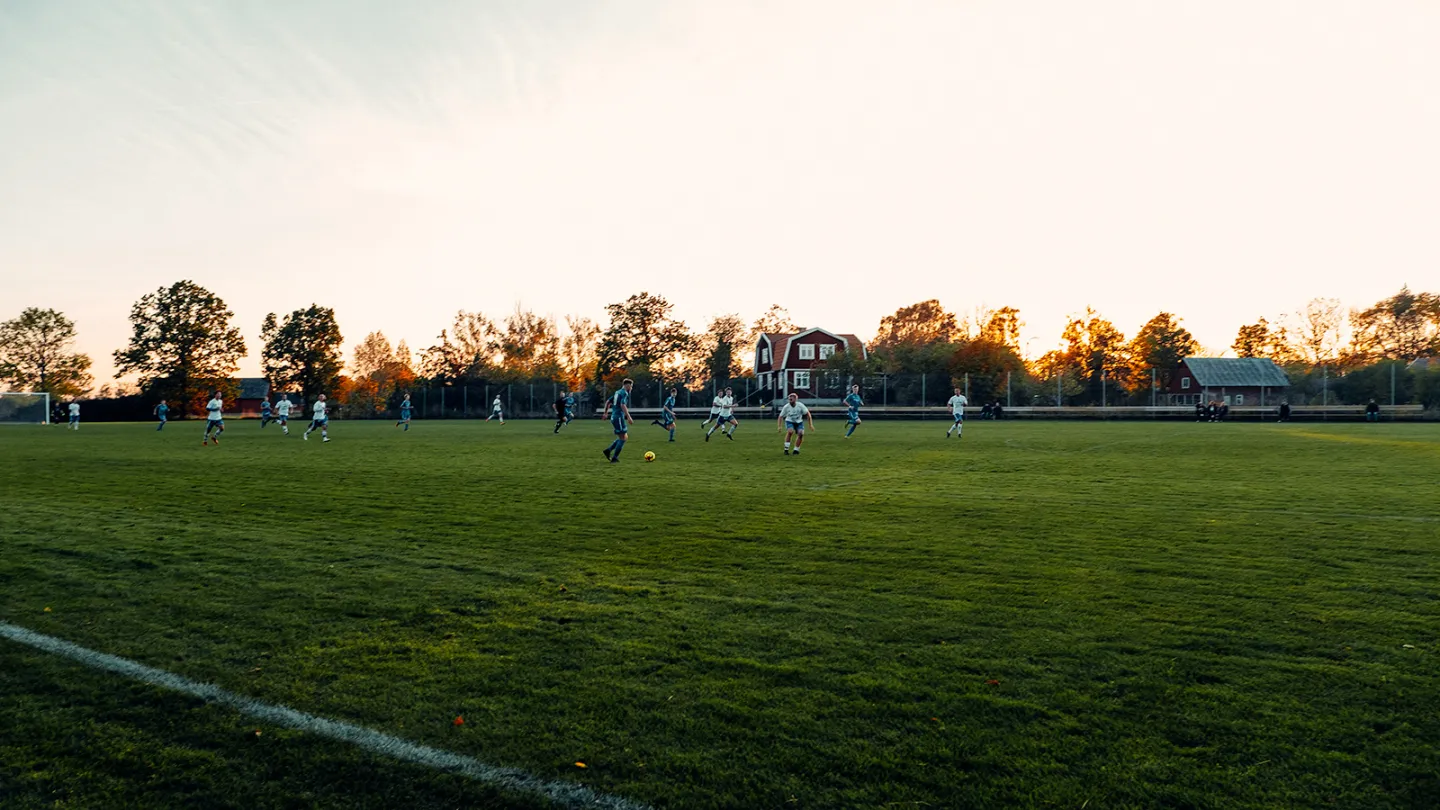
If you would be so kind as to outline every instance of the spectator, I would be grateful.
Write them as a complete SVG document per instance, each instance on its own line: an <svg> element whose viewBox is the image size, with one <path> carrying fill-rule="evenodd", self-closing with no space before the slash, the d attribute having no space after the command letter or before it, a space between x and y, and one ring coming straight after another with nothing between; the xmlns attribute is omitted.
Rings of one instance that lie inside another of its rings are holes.
<svg viewBox="0 0 1440 810"><path fill-rule="evenodd" d="M1195 407L1195 416L1197 422L1206 420L1206 404L1197 400Z"/></svg>
<svg viewBox="0 0 1440 810"><path fill-rule="evenodd" d="M1367 422L1375 422L1379 421L1380 407L1375 399L1371 399L1365 408L1365 417Z"/></svg>
<svg viewBox="0 0 1440 810"><path fill-rule="evenodd" d="M981 414L981 420L987 420L992 418L993 411L992 404L987 402L982 405Z"/></svg>
<svg viewBox="0 0 1440 810"><path fill-rule="evenodd" d="M1291 407L1287 400L1282 400L1278 410L1278 421L1283 422L1290 420Z"/></svg>
<svg viewBox="0 0 1440 810"><path fill-rule="evenodd" d="M996 401L993 406L992 411L992 419L999 420L1003 418L1003 413L1004 409L1002 404L998 401Z"/></svg>

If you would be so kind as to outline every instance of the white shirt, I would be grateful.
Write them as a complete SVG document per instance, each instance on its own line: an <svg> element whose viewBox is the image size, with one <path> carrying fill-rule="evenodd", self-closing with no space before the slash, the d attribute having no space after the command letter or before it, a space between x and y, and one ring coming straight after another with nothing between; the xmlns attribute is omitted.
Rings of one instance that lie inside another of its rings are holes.
<svg viewBox="0 0 1440 810"><path fill-rule="evenodd" d="M275 404L275 410L277 414L284 417L288 417L292 407L292 403L288 399L284 399Z"/></svg>
<svg viewBox="0 0 1440 810"><path fill-rule="evenodd" d="M219 421L223 419L223 401L219 398L214 398L206 404L207 416L210 421Z"/></svg>
<svg viewBox="0 0 1440 810"><path fill-rule="evenodd" d="M315 401L313 408L313 419L316 421L322 421L326 419L327 405L326 401Z"/></svg>
<svg viewBox="0 0 1440 810"><path fill-rule="evenodd" d="M493 411L498 412L502 410L502 405L500 397L497 396L493 403Z"/></svg>
<svg viewBox="0 0 1440 810"><path fill-rule="evenodd" d="M721 412L724 399L723 395L714 397L712 404L711 411L711 415L718 414Z"/></svg>
<svg viewBox="0 0 1440 810"><path fill-rule="evenodd" d="M803 423L804 418L808 413L808 409L805 404L798 402L793 405L787 403L780 408L780 415L783 421L790 423Z"/></svg>
<svg viewBox="0 0 1440 810"><path fill-rule="evenodd" d="M732 415L734 401L733 397L726 396L717 398L720 409L720 415L723 417L728 417Z"/></svg>
<svg viewBox="0 0 1440 810"><path fill-rule="evenodd" d="M71 403L69 406L69 414L73 416L78 416L80 412L80 407L78 403Z"/></svg>
<svg viewBox="0 0 1440 810"><path fill-rule="evenodd" d="M967 398L962 395L956 395L951 397L948 403L951 407L953 413L963 413L965 408L968 404Z"/></svg>

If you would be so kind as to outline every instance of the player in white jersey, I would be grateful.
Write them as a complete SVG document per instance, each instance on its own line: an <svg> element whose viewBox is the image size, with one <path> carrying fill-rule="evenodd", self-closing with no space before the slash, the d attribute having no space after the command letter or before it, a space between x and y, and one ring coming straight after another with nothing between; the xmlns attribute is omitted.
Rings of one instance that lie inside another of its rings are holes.
<svg viewBox="0 0 1440 810"><path fill-rule="evenodd" d="M288 398L288 394L282 396L281 400L275 404L275 419L281 426L284 434L288 436L288 421L293 405Z"/></svg>
<svg viewBox="0 0 1440 810"><path fill-rule="evenodd" d="M964 396L960 387L955 387L953 395L947 403L951 409L953 418L952 426L947 431L947 438L949 438L952 432L958 437L962 437L964 414L965 408L968 404L968 399Z"/></svg>
<svg viewBox="0 0 1440 810"><path fill-rule="evenodd" d="M710 426L712 422L717 423L721 410L721 403L724 397L724 392L720 391L713 399L709 415L702 423L702 430Z"/></svg>
<svg viewBox="0 0 1440 810"><path fill-rule="evenodd" d="M78 430L80 415L80 406L78 401L73 401L68 405L69 422L67 427L74 430Z"/></svg>
<svg viewBox="0 0 1440 810"><path fill-rule="evenodd" d="M497 394L492 404L492 411L485 421L489 422L493 419L498 419L502 426L505 422L503 415L501 396Z"/></svg>
<svg viewBox="0 0 1440 810"><path fill-rule="evenodd" d="M218 446L220 434L224 432L223 415L223 402L219 391L214 391L211 400L206 404L207 418L207 425L202 443L202 447L213 439L216 446ZM215 434L211 436L212 430Z"/></svg>
<svg viewBox="0 0 1440 810"><path fill-rule="evenodd" d="M331 441L328 437L328 408L325 395L321 393L314 404L312 420L302 437L306 441L310 433L317 429L321 431L323 442Z"/></svg>
<svg viewBox="0 0 1440 810"><path fill-rule="evenodd" d="M734 400L733 393L733 388L727 388L721 396L716 397L715 401L719 411L715 418L715 424L706 434L705 440L708 442L710 436L717 428L728 438L733 440L733 432L738 426L738 422L733 415Z"/></svg>
<svg viewBox="0 0 1440 810"><path fill-rule="evenodd" d="M814 430L813 417L808 408L802 403L798 403L798 394L791 392L788 397L786 404L780 408L777 418L777 433L783 428L785 432L784 451L786 455L798 455L805 433L805 425L808 420L810 430ZM794 436L794 446L792 451L791 440Z"/></svg>

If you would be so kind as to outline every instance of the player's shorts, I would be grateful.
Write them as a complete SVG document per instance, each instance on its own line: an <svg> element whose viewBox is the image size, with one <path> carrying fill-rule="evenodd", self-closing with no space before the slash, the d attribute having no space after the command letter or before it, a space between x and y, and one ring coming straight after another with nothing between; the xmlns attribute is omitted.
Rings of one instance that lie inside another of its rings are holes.
<svg viewBox="0 0 1440 810"><path fill-rule="evenodd" d="M162 423L167 421L167 416L162 414L157 416L159 422L163 422Z"/></svg>
<svg viewBox="0 0 1440 810"><path fill-rule="evenodd" d="M958 423L963 422L964 418L964 411L960 412L954 412L953 415L954 422Z"/></svg>
<svg viewBox="0 0 1440 810"><path fill-rule="evenodd" d="M74 423L78 422L80 418L79 415L73 415L69 416L69 423Z"/></svg>
<svg viewBox="0 0 1440 810"><path fill-rule="evenodd" d="M328 417L323 417L325 418L312 419L311 425L313 426L322 427L328 424Z"/></svg>
<svg viewBox="0 0 1440 810"><path fill-rule="evenodd" d="M219 420L207 420L207 430L218 427L223 429L223 419Z"/></svg>
<svg viewBox="0 0 1440 810"><path fill-rule="evenodd" d="M723 422L728 422L737 421L733 414L720 414L718 418Z"/></svg>
<svg viewBox="0 0 1440 810"><path fill-rule="evenodd" d="M659 417L658 421L664 426L675 423L675 419L672 414L662 411Z"/></svg>
<svg viewBox="0 0 1440 810"><path fill-rule="evenodd" d="M785 423L788 430L803 434L804 432L804 422L792 422L788 421Z"/></svg>
<svg viewBox="0 0 1440 810"><path fill-rule="evenodd" d="M860 422L860 418L859 411L855 409L850 409L847 413L847 421L852 424Z"/></svg>
<svg viewBox="0 0 1440 810"><path fill-rule="evenodd" d="M274 418L274 420L279 422L284 423L288 422L288 416L283 414L277 414Z"/></svg>
<svg viewBox="0 0 1440 810"><path fill-rule="evenodd" d="M411 421L411 411L400 411L400 421Z"/></svg>
<svg viewBox="0 0 1440 810"><path fill-rule="evenodd" d="M618 435L628 433L628 424L623 421L612 421L612 427L615 434Z"/></svg>

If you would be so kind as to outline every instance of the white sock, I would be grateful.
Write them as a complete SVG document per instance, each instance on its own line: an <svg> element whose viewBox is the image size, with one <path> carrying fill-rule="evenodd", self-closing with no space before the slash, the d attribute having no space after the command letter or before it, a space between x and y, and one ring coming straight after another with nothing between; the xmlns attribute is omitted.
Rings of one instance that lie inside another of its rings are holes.
<svg viewBox="0 0 1440 810"><path fill-rule="evenodd" d="M785 449L790 449L791 445L789 441L786 441L784 445Z"/></svg>

